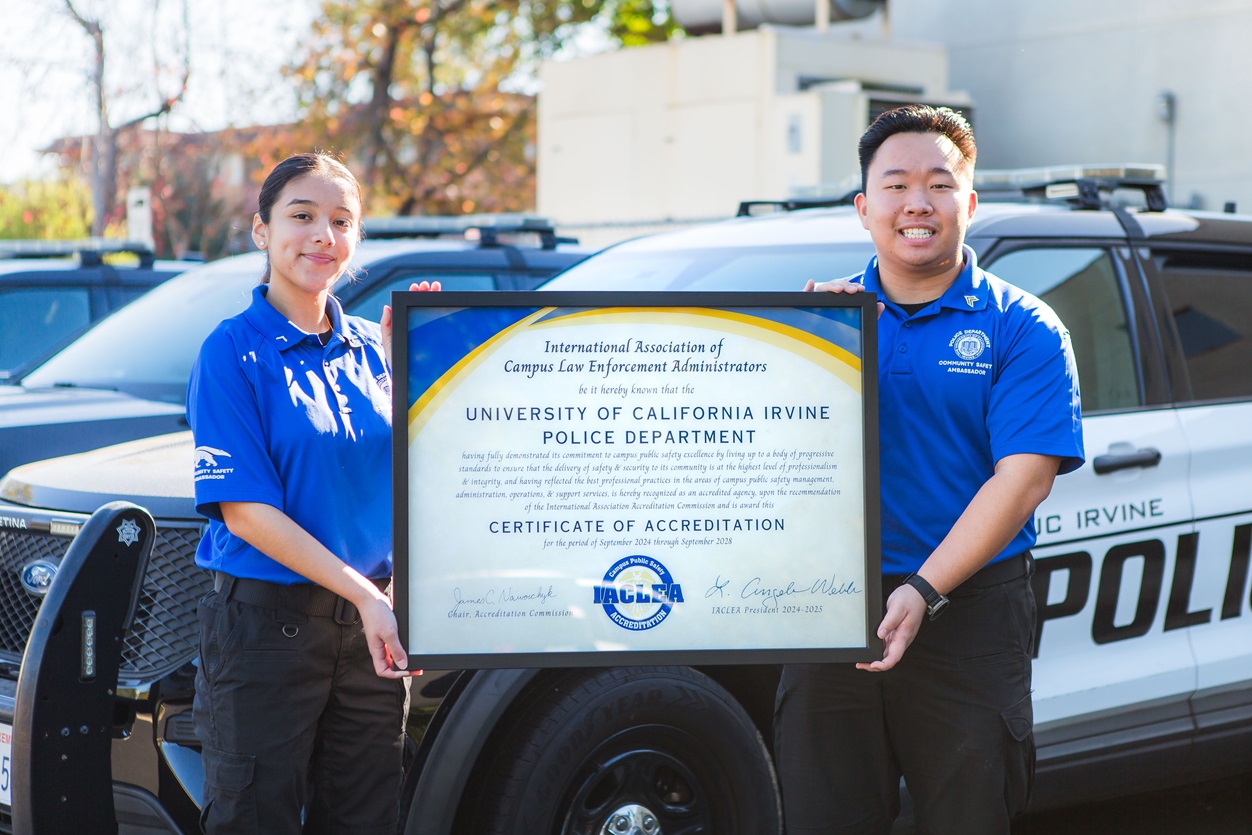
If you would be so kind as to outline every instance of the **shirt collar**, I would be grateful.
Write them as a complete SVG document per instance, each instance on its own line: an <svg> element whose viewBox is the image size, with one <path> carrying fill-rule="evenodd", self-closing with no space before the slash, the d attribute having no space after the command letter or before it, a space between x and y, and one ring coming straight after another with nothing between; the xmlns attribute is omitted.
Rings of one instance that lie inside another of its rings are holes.
<svg viewBox="0 0 1252 835"><path fill-rule="evenodd" d="M941 307L963 310L981 310L986 307L988 298L987 280L984 273L977 265L976 255L968 245L963 245L964 266L955 280L940 299ZM875 254L862 275L862 281L867 291L876 292L885 302L886 298L882 290L878 266L878 258Z"/></svg>
<svg viewBox="0 0 1252 835"><path fill-rule="evenodd" d="M274 308L267 298L268 285L259 285L253 289L252 302L244 315L253 326L273 342L281 352L303 341L308 336ZM345 333L342 306L338 299L332 295L327 297L326 312L334 332L331 345L337 336L354 348L360 347L362 343L360 336L353 327Z"/></svg>
<svg viewBox="0 0 1252 835"><path fill-rule="evenodd" d="M363 340L356 327L351 320L345 321L341 303L333 294L327 296L326 312L331 323L335 336L342 338L351 348L358 348L362 346Z"/></svg>

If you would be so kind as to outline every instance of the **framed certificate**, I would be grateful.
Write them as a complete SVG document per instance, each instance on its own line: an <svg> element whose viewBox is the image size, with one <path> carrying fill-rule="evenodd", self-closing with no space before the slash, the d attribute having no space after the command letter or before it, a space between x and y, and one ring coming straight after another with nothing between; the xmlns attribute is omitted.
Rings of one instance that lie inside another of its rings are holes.
<svg viewBox="0 0 1252 835"><path fill-rule="evenodd" d="M877 450L876 299L866 293L406 293L394 293L394 502L395 610L411 668L441 669L674 663L700 664L868 661L882 657L875 631L881 617Z"/></svg>

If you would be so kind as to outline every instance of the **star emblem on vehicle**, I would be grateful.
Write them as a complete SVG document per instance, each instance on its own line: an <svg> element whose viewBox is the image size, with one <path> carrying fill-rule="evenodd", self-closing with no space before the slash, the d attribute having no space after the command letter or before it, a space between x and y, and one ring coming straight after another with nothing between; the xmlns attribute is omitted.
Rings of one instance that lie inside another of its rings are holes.
<svg viewBox="0 0 1252 835"><path fill-rule="evenodd" d="M132 545L138 541L140 532L140 528L134 520L129 519L125 519L117 529L120 543L128 546Z"/></svg>

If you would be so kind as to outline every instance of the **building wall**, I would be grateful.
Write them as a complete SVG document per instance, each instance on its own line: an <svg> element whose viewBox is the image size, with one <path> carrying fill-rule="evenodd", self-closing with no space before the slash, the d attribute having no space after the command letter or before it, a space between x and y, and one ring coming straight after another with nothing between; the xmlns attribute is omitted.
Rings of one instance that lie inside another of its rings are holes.
<svg viewBox="0 0 1252 835"><path fill-rule="evenodd" d="M806 27L747 30L728 37L710 36L546 64L542 69L538 132L538 210L587 243L602 244L669 225L731 217L742 200L783 199L820 185L846 183L856 174L856 140L867 123L870 100L907 87L917 95L967 101L946 89L947 58L944 50L854 39L834 29L825 35Z"/></svg>
<svg viewBox="0 0 1252 835"><path fill-rule="evenodd" d="M819 191L832 194L856 180L855 144L867 121L870 99L936 100L971 111L980 149L979 168L1029 168L1057 164L1155 163L1168 166L1171 202L1217 210L1230 200L1252 212L1252 156L1241 141L1249 126L1242 91L1252 73L1252 0L1050 0L1046 2L991 0L887 0L886 11L866 20L836 23L825 33L802 27L765 27L728 36L712 35L543 66L539 101L538 208L592 243L603 243L670 224L725 217L744 199L777 199ZM1160 94L1173 95L1173 123L1162 118Z"/></svg>
<svg viewBox="0 0 1252 835"><path fill-rule="evenodd" d="M888 0L889 34L894 41L938 42L948 48L951 86L968 91L976 104L980 167L1028 167L1060 163L1140 162L1170 164L1171 127L1158 116L1157 95L1169 90L1176 98L1171 181L1172 202L1220 209L1226 201L1236 200L1241 211L1252 211L1252 157L1241 140L1252 125L1245 102L1246 85L1252 73L1252 0L1050 0L1046 2L1006 2L999 0Z"/></svg>

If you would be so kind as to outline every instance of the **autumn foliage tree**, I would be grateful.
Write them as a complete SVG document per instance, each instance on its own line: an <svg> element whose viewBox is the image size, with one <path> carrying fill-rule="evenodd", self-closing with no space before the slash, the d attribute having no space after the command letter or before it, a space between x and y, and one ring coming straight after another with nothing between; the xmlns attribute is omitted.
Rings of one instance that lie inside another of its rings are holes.
<svg viewBox="0 0 1252 835"><path fill-rule="evenodd" d="M248 169L253 154L239 150L260 141L257 134L271 135L274 131L255 130L247 132L225 131L214 134L173 136L161 153L151 154L143 178L150 183L154 240L157 253L183 257L193 253L210 260L248 250L252 245L248 237L251 216L256 207L259 190L254 184L264 173L255 163Z"/></svg>
<svg viewBox="0 0 1252 835"><path fill-rule="evenodd" d="M375 214L455 214L484 211L519 211L534 206L535 105L518 80L532 76L535 67L593 19L612 19L611 29L624 36L631 20L644 33L651 31L638 15L656 12L650 1L623 0L621 21L614 15L619 6L585 0L324 0L320 17L290 75L298 87L306 142L343 153L351 161L367 192L368 211ZM637 43L665 37L666 29L659 34L631 36Z"/></svg>
<svg viewBox="0 0 1252 835"><path fill-rule="evenodd" d="M96 120L94 133L57 140L49 149L90 185L91 204L81 211L97 232L125 234L124 199L128 188L148 187L155 247L160 255L180 257L195 251L210 259L244 249L260 182L272 166L290 153L318 148L342 154L364 183L369 214L453 214L526 210L534 206L536 107L533 90L539 62L594 28L603 44L633 45L667 39L675 32L663 0L389 0L318 0L321 10L286 71L298 98L297 119L283 124L241 126L205 134L171 132L166 115L181 104L190 76L191 0L45 0L83 41L89 94ZM8 234L43 230L24 221L46 217L25 209L6 218Z"/></svg>
<svg viewBox="0 0 1252 835"><path fill-rule="evenodd" d="M0 239L71 239L87 237L92 214L89 191L82 181L72 178L48 181L24 181L9 187L0 188Z"/></svg>
<svg viewBox="0 0 1252 835"><path fill-rule="evenodd" d="M638 46L666 41L684 32L673 19L670 3L660 0L617 0L607 13L607 27L609 35L624 47Z"/></svg>

